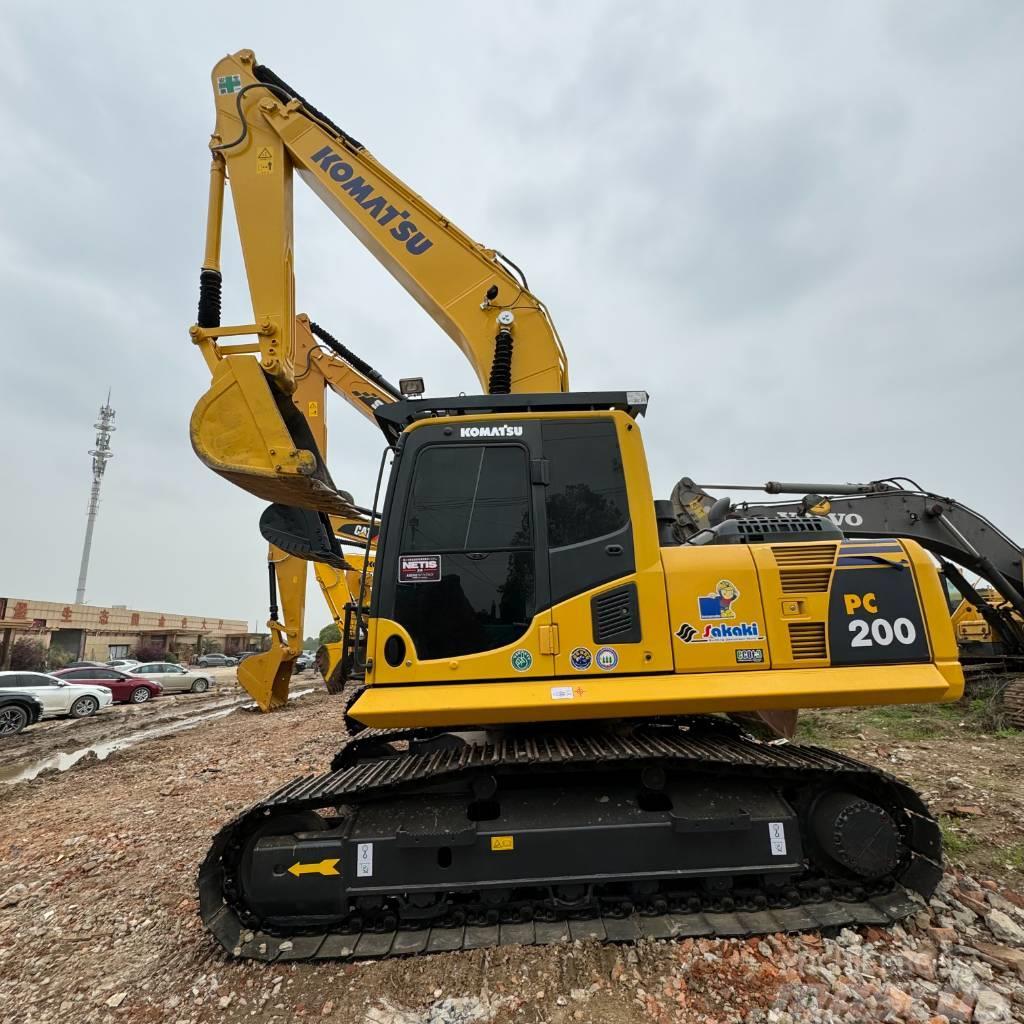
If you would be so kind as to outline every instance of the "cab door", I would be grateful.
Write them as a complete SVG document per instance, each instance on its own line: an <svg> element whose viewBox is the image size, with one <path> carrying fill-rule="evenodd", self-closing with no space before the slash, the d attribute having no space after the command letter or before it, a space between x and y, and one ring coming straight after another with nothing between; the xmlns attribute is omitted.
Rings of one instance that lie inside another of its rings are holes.
<svg viewBox="0 0 1024 1024"><path fill-rule="evenodd" d="M538 539L538 523L543 521L544 488L534 472L540 437L535 420L478 426L468 417L456 428L432 424L413 429L407 434L391 499L395 513L390 515L374 574L375 652L374 684L509 679L552 674L546 550Z"/></svg>

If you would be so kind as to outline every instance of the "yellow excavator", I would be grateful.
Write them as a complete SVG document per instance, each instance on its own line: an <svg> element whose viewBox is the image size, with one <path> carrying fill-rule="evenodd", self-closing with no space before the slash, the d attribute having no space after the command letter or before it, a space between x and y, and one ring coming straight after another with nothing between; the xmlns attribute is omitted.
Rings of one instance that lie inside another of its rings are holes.
<svg viewBox="0 0 1024 1024"><path fill-rule="evenodd" d="M941 831L917 793L886 773L822 748L756 741L717 713L951 700L962 694L963 675L939 573L919 544L899 538L876 552L819 516L729 518L680 542L674 537L671 504L654 499L639 425L649 403L643 390L570 392L566 358L550 315L512 262L469 238L245 49L218 62L212 76L217 115L199 316L190 333L212 372L211 386L192 414L192 444L205 465L271 504L261 524L277 548L326 564L336 557L329 517L362 514L333 484L301 388L294 299L291 198L296 172L460 347L477 373L481 394L400 398L373 410L385 442L368 522L378 532L371 600L355 603L357 645L344 712L351 736L324 774L298 778L241 813L216 835L199 874L200 915L226 951L262 960L367 957L590 937L623 942L642 936L737 935L898 921L932 893L941 873ZM251 324L221 325L219 242L228 179L254 311Z"/></svg>

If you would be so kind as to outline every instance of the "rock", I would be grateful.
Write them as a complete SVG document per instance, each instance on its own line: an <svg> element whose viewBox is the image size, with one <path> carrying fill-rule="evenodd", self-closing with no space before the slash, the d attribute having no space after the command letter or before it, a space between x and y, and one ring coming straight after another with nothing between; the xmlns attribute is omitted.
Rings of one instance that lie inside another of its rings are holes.
<svg viewBox="0 0 1024 1024"><path fill-rule="evenodd" d="M883 995L888 1001L893 1012L900 1017L907 1016L912 1006L914 1001L911 995L891 984L888 984L883 991Z"/></svg>
<svg viewBox="0 0 1024 1024"><path fill-rule="evenodd" d="M927 931L930 937L937 943L941 945L952 943L956 940L957 936L954 928L938 927L928 927Z"/></svg>
<svg viewBox="0 0 1024 1024"><path fill-rule="evenodd" d="M1024 951L981 941L982 940L974 940L973 945L986 961L1017 971L1021 978L1024 978Z"/></svg>
<svg viewBox="0 0 1024 1024"><path fill-rule="evenodd" d="M950 1024L949 1018L944 1015L936 1015L929 1018L927 1024Z"/></svg>
<svg viewBox="0 0 1024 1024"><path fill-rule="evenodd" d="M947 787L951 789L957 789L964 788L965 784L964 779L955 775L948 778L947 783Z"/></svg>
<svg viewBox="0 0 1024 1024"><path fill-rule="evenodd" d="M977 817L984 816L985 812L980 806L972 804L964 804L962 805L955 805L951 806L949 813L954 816L961 817Z"/></svg>
<svg viewBox="0 0 1024 1024"><path fill-rule="evenodd" d="M29 892L28 885L18 882L8 887L0 897L0 908L16 907Z"/></svg>
<svg viewBox="0 0 1024 1024"><path fill-rule="evenodd" d="M904 950L902 954L904 960L909 969L918 976L930 980L935 980L935 961L933 956L926 953Z"/></svg>
<svg viewBox="0 0 1024 1024"><path fill-rule="evenodd" d="M951 1023L958 1022L965 1024L971 1019L972 1007L952 993L943 991L939 993L936 1003L936 1013L947 1018Z"/></svg>
<svg viewBox="0 0 1024 1024"><path fill-rule="evenodd" d="M990 907L984 900L975 896L960 892L956 895L960 903L974 912L978 915L984 917L989 913Z"/></svg>
<svg viewBox="0 0 1024 1024"><path fill-rule="evenodd" d="M990 879L985 879L980 882L981 887L992 892L996 891L998 888L998 884L994 880Z"/></svg>
<svg viewBox="0 0 1024 1024"><path fill-rule="evenodd" d="M1013 918L1019 918L1024 920L1024 910L1009 900L996 892L990 892L985 895L988 903L993 907L1004 912Z"/></svg>
<svg viewBox="0 0 1024 1024"><path fill-rule="evenodd" d="M974 1024L996 1024L1011 1021L1011 1006L1005 997L991 989L987 989L980 991L974 1008Z"/></svg>
<svg viewBox="0 0 1024 1024"><path fill-rule="evenodd" d="M109 997L106 1001L106 1006L113 1008L118 1008L124 1001L127 996L127 991L122 991Z"/></svg>
<svg viewBox="0 0 1024 1024"><path fill-rule="evenodd" d="M218 1000L218 1004L220 1009L226 1009L231 1004L233 997L232 993L227 995L223 996Z"/></svg>
<svg viewBox="0 0 1024 1024"><path fill-rule="evenodd" d="M329 1001L325 1002L321 1010L321 1016L328 1016L332 1013L334 1005L333 1001Z"/></svg>
<svg viewBox="0 0 1024 1024"><path fill-rule="evenodd" d="M1024 928L1003 911L993 908L987 916L987 925L995 937L1003 942L1018 945L1024 945Z"/></svg>

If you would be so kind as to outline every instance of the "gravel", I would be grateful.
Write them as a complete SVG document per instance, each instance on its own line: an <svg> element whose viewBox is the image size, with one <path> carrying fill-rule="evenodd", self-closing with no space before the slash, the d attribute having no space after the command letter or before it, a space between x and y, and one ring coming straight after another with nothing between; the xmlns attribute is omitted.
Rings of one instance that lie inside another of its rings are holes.
<svg viewBox="0 0 1024 1024"><path fill-rule="evenodd" d="M195 871L213 832L233 813L296 775L323 770L337 744L323 732L335 711L330 697L317 693L270 717L241 713L48 776L0 789L0 851L6 871L0 898L0 1020L14 1024L262 1022L340 1021L376 1024L573 1024L581 1022L698 1024L855 1024L878 1021L893 1024L995 1024L1024 1020L1024 897L1005 881L949 870L928 907L894 929L844 929L836 935L770 935L741 940L646 941L621 947L575 942L556 947L510 947L378 962L263 965L232 961L205 934L196 916Z"/></svg>

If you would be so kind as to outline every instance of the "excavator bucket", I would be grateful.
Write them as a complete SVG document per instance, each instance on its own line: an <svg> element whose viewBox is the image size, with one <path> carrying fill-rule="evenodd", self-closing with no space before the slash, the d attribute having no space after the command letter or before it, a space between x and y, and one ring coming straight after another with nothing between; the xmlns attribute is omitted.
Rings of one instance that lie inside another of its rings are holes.
<svg viewBox="0 0 1024 1024"><path fill-rule="evenodd" d="M355 511L349 501L338 494L307 423L290 398L271 384L255 358L237 356L218 360L209 390L198 402L191 417L190 434L195 453L210 468L238 486L267 501L341 515L352 515Z"/></svg>
<svg viewBox="0 0 1024 1024"><path fill-rule="evenodd" d="M286 647L276 644L269 651L249 657L238 665L237 674L240 683L264 713L285 705L288 699L289 686L294 658L288 657Z"/></svg>

